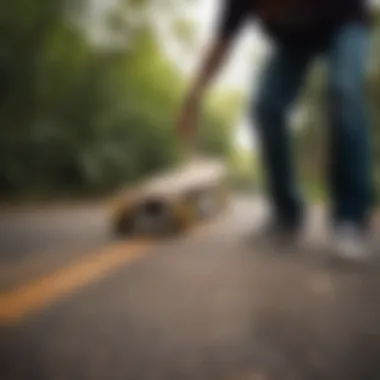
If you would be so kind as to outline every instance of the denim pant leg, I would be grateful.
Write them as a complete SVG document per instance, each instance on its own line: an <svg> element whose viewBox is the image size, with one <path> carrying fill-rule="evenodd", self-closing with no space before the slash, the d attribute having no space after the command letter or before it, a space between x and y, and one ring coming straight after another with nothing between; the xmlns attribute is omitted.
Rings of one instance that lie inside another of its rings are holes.
<svg viewBox="0 0 380 380"><path fill-rule="evenodd" d="M280 220L289 223L297 223L302 216L302 200L298 191L292 162L289 131L286 124L288 112L297 96L313 54L309 51L280 46L270 58L260 78L258 95L253 105L252 113L258 128L258 135L261 146L263 164L270 196L275 215Z"/></svg>
<svg viewBox="0 0 380 380"><path fill-rule="evenodd" d="M330 96L329 101L331 121L331 163L330 178L333 207L332 214L334 222L350 221L365 225L368 221L372 198L371 159L371 148L370 133L367 118L367 103L365 85L366 66L369 50L369 31L367 27L359 23L342 26L334 35L330 44L328 55L330 67Z"/></svg>

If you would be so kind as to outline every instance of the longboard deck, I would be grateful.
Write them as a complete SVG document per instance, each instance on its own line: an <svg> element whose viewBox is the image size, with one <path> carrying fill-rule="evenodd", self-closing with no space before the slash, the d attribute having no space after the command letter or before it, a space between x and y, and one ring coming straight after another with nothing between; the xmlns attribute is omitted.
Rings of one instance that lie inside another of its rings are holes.
<svg viewBox="0 0 380 380"><path fill-rule="evenodd" d="M144 212L144 206L149 205L155 207L159 204L158 208L165 209L166 213L169 209L171 222L181 226L180 231L196 222L203 208L204 214L214 215L222 206L224 197L221 193L220 189L224 186L224 182L227 172L225 165L221 162L214 160L198 160L189 162L184 165L157 175L143 182L132 189L128 189L120 194L117 206L117 218L124 218L128 212L130 220L135 217L131 214ZM127 204L130 210L124 212ZM162 222L166 224L167 220Z"/></svg>
<svg viewBox="0 0 380 380"><path fill-rule="evenodd" d="M226 175L226 169L224 165L217 161L197 161L195 162L191 162L181 167L162 173L151 178L131 189L127 189L124 196L133 198L136 201L143 198L156 197L164 199L170 197L174 197L183 194L183 192L191 188L198 188L210 186L223 180Z"/></svg>

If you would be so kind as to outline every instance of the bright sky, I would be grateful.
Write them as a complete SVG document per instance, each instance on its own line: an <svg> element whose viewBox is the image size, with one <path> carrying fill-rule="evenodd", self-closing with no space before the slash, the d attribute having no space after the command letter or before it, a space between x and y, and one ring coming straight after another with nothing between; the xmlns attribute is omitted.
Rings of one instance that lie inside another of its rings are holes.
<svg viewBox="0 0 380 380"><path fill-rule="evenodd" d="M260 69L262 60L270 49L267 43L256 26L253 25L246 28L242 33L229 59L216 82L233 87L243 92L246 96L250 96L256 90L255 81ZM193 16L198 28L200 44L199 49L187 59L183 59L179 56L177 61L182 69L191 76L195 71L200 59L202 51L211 37L214 29L214 23L218 16L220 0L199 0L193 10ZM239 144L248 148L252 142L252 134L248 132L252 125L242 110L242 115L237 127L237 140Z"/></svg>
<svg viewBox="0 0 380 380"><path fill-rule="evenodd" d="M232 53L230 58L220 76L220 81L246 91L248 83L247 78L253 76L259 67L260 58L265 54L267 47L257 27L247 27L239 38L238 43ZM200 45L198 50L191 58L188 62L183 65L187 70L193 71L200 57L200 53L204 48L211 37L214 30L214 24L218 17L220 0L198 0L193 10L193 18L198 30Z"/></svg>

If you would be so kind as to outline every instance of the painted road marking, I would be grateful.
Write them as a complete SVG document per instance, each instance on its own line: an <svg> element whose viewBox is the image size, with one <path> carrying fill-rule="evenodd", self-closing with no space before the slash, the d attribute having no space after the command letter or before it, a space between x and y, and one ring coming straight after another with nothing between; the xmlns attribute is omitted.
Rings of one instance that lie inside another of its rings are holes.
<svg viewBox="0 0 380 380"><path fill-rule="evenodd" d="M68 296L87 285L103 278L114 270L125 264L130 263L148 253L155 246L152 241L146 241L123 243L117 243L100 250L99 253L86 257L80 261L78 261L67 267L59 269L51 274L35 280L30 283L20 286L10 291L0 294L0 325L8 325L18 323L24 318L42 309L51 303ZM188 231L185 237L191 238L197 236L203 236L210 233L210 227L216 227L215 223L203 223Z"/></svg>
<svg viewBox="0 0 380 380"><path fill-rule="evenodd" d="M0 294L0 324L3 325L17 323L23 318L39 310L48 304L69 295L74 291L84 287L90 283L105 277L108 273L124 264L131 262L144 255L152 245L150 242L138 242L130 244L122 243L112 245L102 250L99 254L89 257L66 268L59 270L52 274L29 283L4 294Z"/></svg>
<svg viewBox="0 0 380 380"><path fill-rule="evenodd" d="M0 269L0 282L7 283L9 280L12 284L12 280L19 278L38 277L42 274L41 269L44 270L51 268L53 270L69 264L80 257L84 258L85 253L93 256L94 250L86 252L78 249L67 252L67 250L61 249L53 250L47 250L40 253L33 252L28 258L24 259L16 264L5 264ZM95 250L98 251L100 247Z"/></svg>

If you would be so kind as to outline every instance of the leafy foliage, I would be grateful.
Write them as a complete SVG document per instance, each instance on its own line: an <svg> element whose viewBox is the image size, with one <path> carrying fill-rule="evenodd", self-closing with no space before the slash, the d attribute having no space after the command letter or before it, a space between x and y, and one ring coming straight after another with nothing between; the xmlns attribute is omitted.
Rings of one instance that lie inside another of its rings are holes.
<svg viewBox="0 0 380 380"><path fill-rule="evenodd" d="M178 39L188 45L191 41L191 27L178 11L181 1L176 0L175 6L168 0L133 1L125 0L103 12L103 18L95 29L102 32L101 38L90 33L88 1L37 1L15 0L4 5L0 19L0 193L13 196L32 193L85 192L104 192L176 163L180 156L173 123L184 87L184 80L165 54L160 39L160 33L153 22L159 12L169 20ZM228 154L231 128L238 103L222 94L222 100L211 100L205 108L204 127L201 145L205 151L223 155Z"/></svg>

